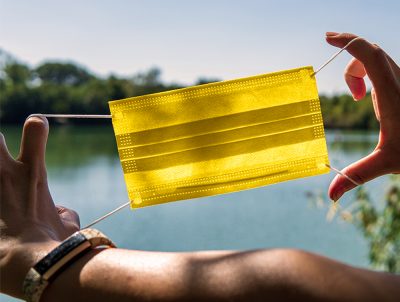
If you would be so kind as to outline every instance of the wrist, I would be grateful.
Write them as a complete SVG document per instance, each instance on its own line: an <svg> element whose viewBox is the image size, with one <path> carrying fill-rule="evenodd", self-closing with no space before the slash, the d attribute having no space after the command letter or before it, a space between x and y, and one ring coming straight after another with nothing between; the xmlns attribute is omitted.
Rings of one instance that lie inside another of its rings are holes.
<svg viewBox="0 0 400 302"><path fill-rule="evenodd" d="M45 290L57 277L59 273L64 271L69 266L90 249L95 249L102 246L106 246L110 248L116 247L112 241L101 232L95 229L86 228L76 232L67 238L38 261L34 266L30 268L23 282L23 291L26 301L35 302L39 302Z"/></svg>
<svg viewBox="0 0 400 302"><path fill-rule="evenodd" d="M22 286L26 275L30 268L36 264L41 259L61 243L60 241L50 240L45 242L16 243L13 247L8 256L1 270L7 274L7 278L2 280L1 290L5 293L19 298L23 298Z"/></svg>

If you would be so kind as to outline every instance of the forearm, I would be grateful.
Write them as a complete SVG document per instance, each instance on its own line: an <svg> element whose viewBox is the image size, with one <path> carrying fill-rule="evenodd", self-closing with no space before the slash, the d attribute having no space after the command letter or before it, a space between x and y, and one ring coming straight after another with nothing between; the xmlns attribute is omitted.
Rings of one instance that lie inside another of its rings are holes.
<svg viewBox="0 0 400 302"><path fill-rule="evenodd" d="M276 278L273 267L275 264L264 257L264 262L263 268L269 270L271 274L266 280L259 280L260 272L254 269L251 263L256 261L256 254L261 252L244 252L215 251L191 253L168 253L133 251L118 249L108 249L99 251L92 251L81 258L66 270L46 289L42 301L97 301L208 301L212 300L225 301L240 300L247 301L266 296L260 291L267 283L271 286ZM262 252L266 256L268 251Z"/></svg>
<svg viewBox="0 0 400 302"><path fill-rule="evenodd" d="M41 301L72 301L76 302L83 301L114 301L177 300L181 294L180 288L184 286L184 266L185 256L172 253L165 253L133 251L118 249L107 249L103 250L93 250L81 257L58 276L46 290Z"/></svg>
<svg viewBox="0 0 400 302"><path fill-rule="evenodd" d="M264 301L266 298L280 300L286 299L316 301L346 301L393 300L400 295L399 277L391 275L353 268L325 258L304 252L289 250L264 250L248 252L209 252L187 253L166 253L131 251L119 249L108 249L100 252L92 251L77 261L59 276L45 292L42 301L136 301L208 301L212 300L225 301Z"/></svg>
<svg viewBox="0 0 400 302"><path fill-rule="evenodd" d="M395 275L380 273L354 268L320 256L296 250L263 250L243 252L215 251L187 253L170 253L135 251L119 249L102 249L90 251L72 263L52 281L44 292L41 301L86 301L204 301L216 300L221 301L263 301L267 298L278 300L345 301L393 300L400 295L400 277ZM17 273L19 265L31 259L23 252L21 257L16 257L11 264ZM22 281L14 285L16 289L21 288ZM38 252L34 258L44 254Z"/></svg>

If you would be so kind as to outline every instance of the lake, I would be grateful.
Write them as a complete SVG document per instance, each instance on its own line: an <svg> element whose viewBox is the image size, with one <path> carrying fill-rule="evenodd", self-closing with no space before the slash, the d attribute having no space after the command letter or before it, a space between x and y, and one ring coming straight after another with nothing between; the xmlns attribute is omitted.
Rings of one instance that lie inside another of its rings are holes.
<svg viewBox="0 0 400 302"><path fill-rule="evenodd" d="M297 248L318 253L357 266L368 267L368 245L360 232L353 225L338 218L329 223L326 218L328 207L316 207L307 196L307 192L321 194L327 199L326 193L330 182L334 176L333 172L326 175L312 177L230 194L165 204L133 211L127 208L95 226L110 237L120 247L132 249L164 251L185 251L219 249L250 249L284 247ZM50 188L55 202L76 210L80 215L83 226L128 200L112 130L111 126L73 126L51 127L46 158L47 163ZM328 131L327 135L329 154L332 166L341 169L350 163L366 155L374 149L377 139L377 133ZM20 127L3 126L1 130L5 136L10 151L14 155L18 153L21 131ZM377 201L382 200L388 178L383 177L364 185ZM349 193L340 202L343 207L347 207L353 201L354 193ZM14 301L16 300L0 294L0 301Z"/></svg>

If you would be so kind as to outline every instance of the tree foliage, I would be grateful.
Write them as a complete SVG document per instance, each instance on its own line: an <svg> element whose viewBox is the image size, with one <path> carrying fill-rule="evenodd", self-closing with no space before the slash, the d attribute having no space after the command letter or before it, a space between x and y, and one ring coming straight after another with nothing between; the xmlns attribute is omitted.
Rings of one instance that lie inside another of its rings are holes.
<svg viewBox="0 0 400 302"><path fill-rule="evenodd" d="M392 176L392 184L387 191L382 209L378 208L372 200L369 194L361 187L358 189L356 199L357 200L355 208L351 212L351 220L354 224L363 234L368 241L369 245L369 258L372 265L379 269L394 273L400 273L400 181L399 176Z"/></svg>
<svg viewBox="0 0 400 302"><path fill-rule="evenodd" d="M379 126L375 114L370 93L367 93L366 97L362 100L355 102L352 97L352 96L344 94L345 95L334 96L330 98L323 96L320 98L321 102L321 107L325 126L329 128L354 129L378 129Z"/></svg>
<svg viewBox="0 0 400 302"><path fill-rule="evenodd" d="M31 113L69 113L104 114L108 113L108 101L174 89L182 87L180 85L164 83L161 79L161 70L157 68L138 73L129 78L122 78L111 74L106 78L96 76L82 66L71 62L45 62L35 68L31 68L27 65L17 61L0 49L0 118L2 123L20 123ZM325 127L329 128L374 129L378 128L369 93L365 100L355 103L349 95L343 95L331 97L321 96L321 104ZM218 81L218 79L202 77L195 83L199 85Z"/></svg>
<svg viewBox="0 0 400 302"><path fill-rule="evenodd" d="M332 205L328 213L328 219L332 217L338 211L339 217L348 222L353 224L362 234L368 243L368 255L371 266L377 269L393 273L400 273L400 175L392 175L382 203L374 201L363 186L358 187L355 196L355 200L350 205L343 209L337 203ZM317 193L309 192L307 194L313 204L322 207L327 204L323 196Z"/></svg>
<svg viewBox="0 0 400 302"><path fill-rule="evenodd" d="M34 71L37 77L44 83L48 83L56 85L71 85L73 86L78 85L82 85L90 81L93 76L84 68L80 66L70 63L47 62L37 67Z"/></svg>
<svg viewBox="0 0 400 302"><path fill-rule="evenodd" d="M46 62L33 69L26 65L9 58L1 64L0 83L1 92L0 97L0 118L2 123L20 123L29 115L33 113L107 114L109 114L108 101L179 88L181 86L174 84L165 84L160 80L161 70L154 68L137 74L129 78L122 78L112 75L105 78L95 76L82 66L72 63Z"/></svg>

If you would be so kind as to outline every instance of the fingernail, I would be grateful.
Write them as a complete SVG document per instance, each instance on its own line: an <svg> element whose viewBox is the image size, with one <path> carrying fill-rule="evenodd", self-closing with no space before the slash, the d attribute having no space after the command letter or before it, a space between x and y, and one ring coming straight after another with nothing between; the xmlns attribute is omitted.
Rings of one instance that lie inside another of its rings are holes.
<svg viewBox="0 0 400 302"><path fill-rule="evenodd" d="M329 37L334 37L340 34L336 32L326 32L326 36Z"/></svg>
<svg viewBox="0 0 400 302"><path fill-rule="evenodd" d="M36 118L43 121L44 121L48 120L43 116L39 114L32 114L30 115L25 119L28 120Z"/></svg>

